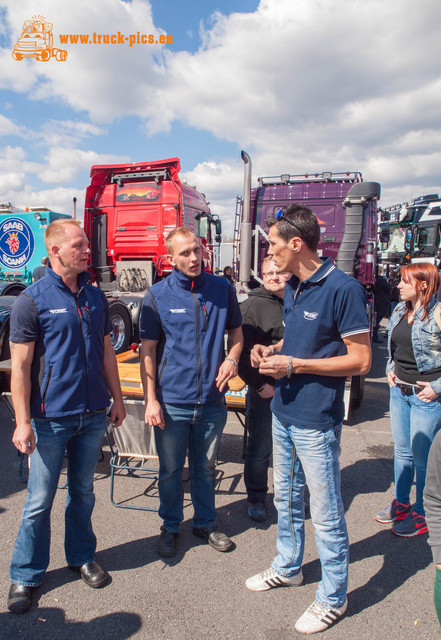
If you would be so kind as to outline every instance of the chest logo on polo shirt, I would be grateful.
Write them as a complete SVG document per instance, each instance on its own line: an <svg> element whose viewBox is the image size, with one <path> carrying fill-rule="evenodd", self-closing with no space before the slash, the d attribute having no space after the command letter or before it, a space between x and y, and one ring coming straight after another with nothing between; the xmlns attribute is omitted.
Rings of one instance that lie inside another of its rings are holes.
<svg viewBox="0 0 441 640"><path fill-rule="evenodd" d="M170 312L173 313L186 313L186 309L185 308L183 309L170 309Z"/></svg>
<svg viewBox="0 0 441 640"><path fill-rule="evenodd" d="M50 313L55 314L67 313L67 308L63 308L59 309L49 309Z"/></svg>
<svg viewBox="0 0 441 640"><path fill-rule="evenodd" d="M316 320L318 317L318 312L309 312L305 310L304 313L304 318L307 320Z"/></svg>

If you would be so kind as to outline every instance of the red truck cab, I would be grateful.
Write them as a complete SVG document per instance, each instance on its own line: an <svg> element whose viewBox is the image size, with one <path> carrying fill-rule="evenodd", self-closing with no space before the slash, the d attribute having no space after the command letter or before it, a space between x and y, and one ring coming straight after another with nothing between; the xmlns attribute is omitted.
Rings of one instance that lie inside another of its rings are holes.
<svg viewBox="0 0 441 640"><path fill-rule="evenodd" d="M110 165L96 165L91 168L91 181L86 191L84 218L84 228L89 240L91 252L90 265L91 279L108 294L115 329L114 336L114 346L118 352L126 349L131 339L136 341L140 298L151 285L171 272L172 267L167 258L165 239L170 231L180 226L189 227L200 240L206 272L213 272L214 262L213 244L221 240L221 228L219 219L212 215L205 195L179 178L180 162L177 157L162 160ZM128 318L130 314L132 324L130 328Z"/></svg>

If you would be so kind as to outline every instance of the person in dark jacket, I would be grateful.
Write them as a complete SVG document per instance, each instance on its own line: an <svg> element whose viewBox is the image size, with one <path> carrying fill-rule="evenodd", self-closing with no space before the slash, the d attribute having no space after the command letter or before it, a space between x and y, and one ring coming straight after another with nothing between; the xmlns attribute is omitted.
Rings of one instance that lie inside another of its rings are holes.
<svg viewBox="0 0 441 640"><path fill-rule="evenodd" d="M259 523L266 519L266 499L268 488L268 473L269 461L272 450L272 435L271 431L272 417L270 406L271 400L274 394L275 382L274 378L262 375L259 370L251 366L250 355L252 348L257 344L268 346L278 343L283 338L283 300L286 281L292 276L291 272L281 272L270 258L266 258L262 265L263 286L251 291L248 298L241 304L244 340L244 346L239 363L239 376L248 384L247 400L247 415L248 439L244 470L244 477L248 498L248 516Z"/></svg>
<svg viewBox="0 0 441 640"><path fill-rule="evenodd" d="M424 492L424 504L429 535L428 541L432 551L433 560L436 570L434 589L434 599L435 609L441 626L441 432L439 430L432 443L429 453L427 466L426 481Z"/></svg>
<svg viewBox="0 0 441 640"><path fill-rule="evenodd" d="M373 331L373 342L379 343L382 339L379 336L379 330L382 319L390 317L391 297L390 299L391 288L386 278L382 275L378 275L375 282L374 289L375 299L376 321Z"/></svg>
<svg viewBox="0 0 441 640"><path fill-rule="evenodd" d="M33 272L32 277L32 282L35 282L44 276L46 272L46 266L48 262L48 257L44 256L41 261L41 265L36 267Z"/></svg>
<svg viewBox="0 0 441 640"><path fill-rule="evenodd" d="M110 338L112 327L106 297L100 290L88 284L87 264L89 253L87 237L76 220L66 219L52 222L45 231L45 242L50 262L44 276L21 293L12 307L10 329L12 370L11 389L16 421L13 443L21 453L30 455L28 495L11 561L8 607L12 613L24 613L30 608L34 589L40 585L49 563L50 537L50 514L64 457L67 451L67 490L65 514L65 553L68 567L78 573L90 587L99 588L107 582L107 574L94 560L96 540L90 521L94 504L93 475L105 432L107 408L110 404L109 391L113 399L110 418L114 426L120 426L125 414L115 355Z"/></svg>
<svg viewBox="0 0 441 640"><path fill-rule="evenodd" d="M224 266L222 277L226 279L232 285L236 284L235 283L235 279L234 281L232 267L230 266L226 266L225 268Z"/></svg>
<svg viewBox="0 0 441 640"><path fill-rule="evenodd" d="M141 373L146 403L145 422L155 428L155 440L160 464L158 485L160 501L159 514L163 521L157 548L158 555L171 558L176 552L178 535L183 516L183 497L182 474L188 448L192 502L194 507L193 534L204 539L217 551L226 552L233 548L233 542L217 528L214 494L217 450L227 415L224 397L228 381L238 374L238 364L243 342L241 324L241 315L234 288L224 279L205 273L202 261L200 244L193 232L185 227L179 227L170 232L165 241L173 271L166 279L152 286L143 301L140 325L142 344ZM228 334L228 354L225 358L224 341L225 330Z"/></svg>

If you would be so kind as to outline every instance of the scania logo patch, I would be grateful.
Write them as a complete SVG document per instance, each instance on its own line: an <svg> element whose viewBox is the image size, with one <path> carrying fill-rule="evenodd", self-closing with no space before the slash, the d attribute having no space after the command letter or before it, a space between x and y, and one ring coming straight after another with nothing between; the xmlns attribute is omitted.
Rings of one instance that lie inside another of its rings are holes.
<svg viewBox="0 0 441 640"><path fill-rule="evenodd" d="M18 218L8 218L0 224L0 262L4 267L9 268L18 269L25 266L31 258L34 251L35 242L33 233L30 227L25 221Z"/></svg>
<svg viewBox="0 0 441 640"><path fill-rule="evenodd" d="M304 311L304 318L307 320L316 320L318 316L318 312L312 312Z"/></svg>

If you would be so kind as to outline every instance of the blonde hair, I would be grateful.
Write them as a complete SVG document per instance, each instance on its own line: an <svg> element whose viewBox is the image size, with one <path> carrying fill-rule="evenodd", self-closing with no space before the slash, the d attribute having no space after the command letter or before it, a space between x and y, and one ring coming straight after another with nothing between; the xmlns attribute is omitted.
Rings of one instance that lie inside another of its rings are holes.
<svg viewBox="0 0 441 640"><path fill-rule="evenodd" d="M169 255L172 255L173 242L173 238L177 235L185 236L186 237L193 236L197 239L193 231L186 227L178 227L170 231L165 240L166 247Z"/></svg>
<svg viewBox="0 0 441 640"><path fill-rule="evenodd" d="M52 246L57 245L61 245L65 240L65 225L73 225L81 228L81 224L80 221L73 219L58 219L49 224L44 233L44 241L48 256L51 256L52 251Z"/></svg>

